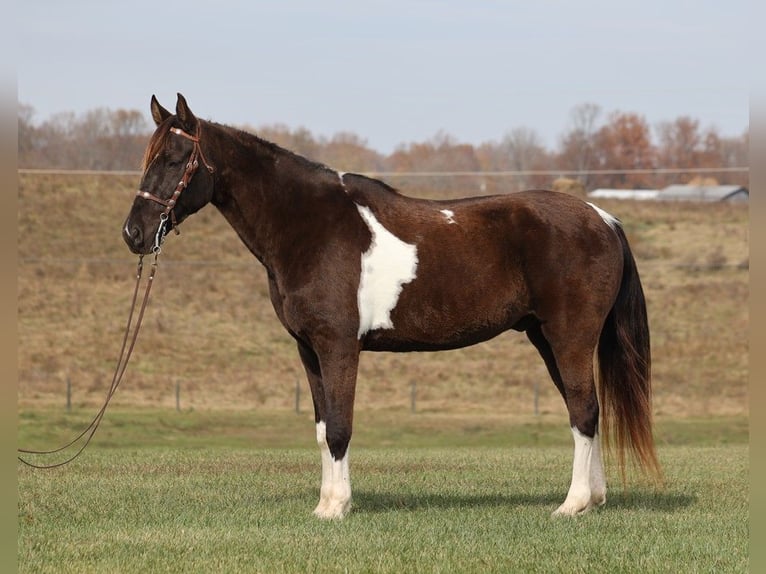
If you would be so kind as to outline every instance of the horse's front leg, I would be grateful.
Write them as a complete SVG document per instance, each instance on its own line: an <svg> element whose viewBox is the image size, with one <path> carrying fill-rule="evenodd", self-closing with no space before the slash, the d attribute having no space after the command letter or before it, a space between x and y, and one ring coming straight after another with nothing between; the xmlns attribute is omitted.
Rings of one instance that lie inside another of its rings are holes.
<svg viewBox="0 0 766 574"><path fill-rule="evenodd" d="M322 465L322 476L319 503L314 511L315 515L325 519L342 518L349 512L351 505L351 488L348 449L352 431L353 415L353 406L359 353L357 348L345 353L337 352L324 353L320 358L311 348L299 343L299 349L311 388L315 411L317 441L320 449Z"/></svg>

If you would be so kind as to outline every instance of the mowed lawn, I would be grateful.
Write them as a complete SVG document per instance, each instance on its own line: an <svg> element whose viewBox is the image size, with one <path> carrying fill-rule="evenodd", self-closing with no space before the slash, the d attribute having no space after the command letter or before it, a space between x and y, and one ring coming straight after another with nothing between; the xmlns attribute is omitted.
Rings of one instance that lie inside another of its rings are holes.
<svg viewBox="0 0 766 574"><path fill-rule="evenodd" d="M699 441L674 424L659 427L660 455L666 475L665 487L657 488L638 476L623 489L612 465L609 469L611 486L606 507L574 519L551 518L550 514L564 498L569 483L572 451L566 440L566 427L556 439L545 424L536 438L520 426L518 444L498 447L503 431L487 424L478 432L485 440L451 440L444 421L433 422L433 432L423 433L420 447L415 432L403 437L404 449L384 443L370 429L350 451L355 510L342 522L321 522L310 514L318 500L319 454L309 440L302 448L277 442L280 448L263 448L261 439L248 448L236 436L226 444L207 445L199 426L163 423L143 424L151 438L114 441L108 414L102 436L74 464L52 471L38 471L18 466L18 568L19 572L716 572L748 571L749 463L745 421L738 421L734 432L710 433ZM34 440L29 426L41 422L22 415L19 439ZM183 432L198 438L172 444ZM118 412L110 419L120 429L123 420ZM380 426L380 437L386 432L379 419L367 426ZM707 425L731 428L731 421ZM311 432L303 418L299 427ZM155 433L166 427L165 438Z"/></svg>

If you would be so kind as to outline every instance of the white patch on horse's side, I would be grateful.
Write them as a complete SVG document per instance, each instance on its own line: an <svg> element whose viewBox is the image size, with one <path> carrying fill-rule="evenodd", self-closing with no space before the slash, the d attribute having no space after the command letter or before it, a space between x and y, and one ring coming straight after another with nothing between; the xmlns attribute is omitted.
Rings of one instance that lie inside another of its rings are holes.
<svg viewBox="0 0 766 574"><path fill-rule="evenodd" d="M571 485L564 503L555 511L554 515L572 516L583 513L591 508L591 464L593 452L593 439L581 433L576 427L571 427L574 441L574 455Z"/></svg>
<svg viewBox="0 0 766 574"><path fill-rule="evenodd" d="M376 218L368 207L357 205L357 209L367 225L372 235L371 243L367 251L361 255L361 272L357 297L358 301L359 320L358 337L360 338L371 329L392 329L393 325L390 314L397 304L403 285L415 279L418 262L417 249L415 245L404 242L387 230Z"/></svg>
<svg viewBox="0 0 766 574"><path fill-rule="evenodd" d="M618 219L599 207L592 203L588 202L586 203L595 210L599 215L610 227L615 228L622 225Z"/></svg>
<svg viewBox="0 0 766 574"><path fill-rule="evenodd" d="M448 209L439 210L445 217L448 224L456 224L456 222L454 219L454 212Z"/></svg>

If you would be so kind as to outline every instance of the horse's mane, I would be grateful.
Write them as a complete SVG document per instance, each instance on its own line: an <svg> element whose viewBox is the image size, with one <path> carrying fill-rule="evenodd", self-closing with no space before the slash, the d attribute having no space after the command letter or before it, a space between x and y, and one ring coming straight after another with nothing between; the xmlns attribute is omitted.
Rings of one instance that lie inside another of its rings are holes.
<svg viewBox="0 0 766 574"><path fill-rule="evenodd" d="M273 157L286 158L314 172L326 172L334 178L337 178L337 172L332 168L320 162L312 160L272 142L262 138L253 132L226 125L213 122L200 122L221 130L243 146L248 148L257 147ZM145 150L142 162L142 170L146 170L151 162L166 146L170 135L174 117L173 115L160 124L152 136ZM364 178L372 182L383 183L369 178Z"/></svg>
<svg viewBox="0 0 766 574"><path fill-rule="evenodd" d="M142 162L142 170L145 171L151 162L161 151L165 147L170 131L172 121L172 117L169 117L161 124L157 128L151 138L145 150Z"/></svg>
<svg viewBox="0 0 766 574"><path fill-rule="evenodd" d="M327 170L335 174L335 170L324 164L310 159L268 140L264 139L253 132L230 126L216 123L210 124L221 129L238 142L246 147L259 147L261 152L265 151L269 155L273 157L288 158L296 163L313 170L320 171Z"/></svg>

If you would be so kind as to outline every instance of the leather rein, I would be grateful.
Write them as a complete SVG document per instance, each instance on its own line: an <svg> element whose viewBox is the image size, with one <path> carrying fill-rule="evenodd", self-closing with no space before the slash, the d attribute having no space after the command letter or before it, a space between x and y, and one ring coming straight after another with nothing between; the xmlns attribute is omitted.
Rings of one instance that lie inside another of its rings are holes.
<svg viewBox="0 0 766 574"><path fill-rule="evenodd" d="M73 461L82 453L93 437L117 388L121 382L136 343L158 264L158 259L166 232L166 221L170 218L177 233L174 208L181 193L188 185L198 167L200 159L212 175L214 168L206 161L199 144L199 136L193 136L178 128L171 128L171 132L186 138L195 143L187 164L185 171L170 200L164 200L148 192L138 191L135 196L157 202L166 207L160 217L160 224L156 233L154 246L152 250L154 257L140 308L131 338L130 336L143 270L143 255L139 255L134 292L119 357L108 393L101 408L85 429L71 441L61 447L50 450L34 450L18 448L18 453L28 455L52 455L66 450L84 439L83 443L73 455L61 462L50 464L35 464L18 455L18 460L30 467L38 469L51 469L63 466Z"/></svg>

